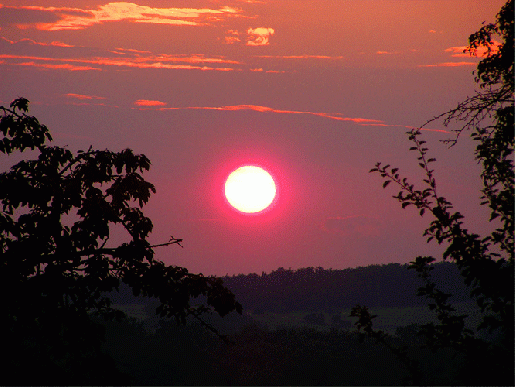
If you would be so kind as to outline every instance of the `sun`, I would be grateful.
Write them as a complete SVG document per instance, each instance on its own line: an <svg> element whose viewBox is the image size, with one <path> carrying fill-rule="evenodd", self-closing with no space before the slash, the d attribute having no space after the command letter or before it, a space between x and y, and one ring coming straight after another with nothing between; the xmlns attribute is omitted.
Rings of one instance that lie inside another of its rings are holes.
<svg viewBox="0 0 515 387"><path fill-rule="evenodd" d="M228 177L225 183L225 195L230 205L239 211L245 213L255 213L260 212L267 208L273 201L276 194L276 185L271 175L266 171L260 167L247 165L240 167L232 172Z"/></svg>

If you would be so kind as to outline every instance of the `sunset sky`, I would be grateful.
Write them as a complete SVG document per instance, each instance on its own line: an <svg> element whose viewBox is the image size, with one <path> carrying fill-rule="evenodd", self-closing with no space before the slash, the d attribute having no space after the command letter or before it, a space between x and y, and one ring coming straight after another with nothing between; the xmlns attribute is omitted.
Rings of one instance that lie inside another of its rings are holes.
<svg viewBox="0 0 515 387"><path fill-rule="evenodd" d="M18 96L30 99L30 112L49 127L56 144L75 151L90 147L118 151L128 147L151 158L153 168L145 176L158 190L144 210L154 223L151 243L164 243L172 236L184 239L184 249L176 246L157 249L156 256L169 264L187 267L191 271L219 275L269 271L282 267L295 269L308 266L338 269L380 263L409 262L419 255L438 255L443 248L426 242L421 234L431 218L421 218L414 209L401 210L399 203L390 197L398 192L392 185L383 190L381 177L367 172L379 161L394 165L415 182L424 178L404 132L453 107L476 90L472 72L479 59L462 53L469 35L479 29L484 21L492 23L504 0L143 0L132 2L113 2L93 0L0 0L0 105L7 105ZM464 136L451 151L438 141L454 136L439 122L433 122L424 131L435 165L439 191L462 212L471 231L484 232L485 209L479 209L479 168L473 159L473 143ZM276 182L278 195L272 206L261 214L244 215L231 208L223 196L223 185L230 172L246 163L266 167ZM3 172L10 162L1 156L0 167Z"/></svg>

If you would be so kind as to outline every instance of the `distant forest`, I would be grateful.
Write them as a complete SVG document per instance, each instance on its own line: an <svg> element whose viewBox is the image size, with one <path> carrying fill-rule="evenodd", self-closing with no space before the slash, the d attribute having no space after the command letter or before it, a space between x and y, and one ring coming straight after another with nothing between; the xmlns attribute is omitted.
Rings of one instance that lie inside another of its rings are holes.
<svg viewBox="0 0 515 387"><path fill-rule="evenodd" d="M280 268L269 273L255 274L241 274L222 277L225 286L231 290L242 305L245 313L257 315L267 312L277 313L304 312L319 312L332 313L350 309L357 304L382 308L423 306L427 304L423 297L417 296L417 290L422 284L414 270L408 270L408 264L389 263L391 264L376 265L338 270L310 267L295 270ZM441 290L452 294L451 303L470 302L470 291L463 282L456 265L446 262L441 262L433 265L432 277ZM110 294L114 304L131 304L136 303L129 289L122 286L119 291ZM143 301L140 297L139 304Z"/></svg>
<svg viewBox="0 0 515 387"><path fill-rule="evenodd" d="M284 313L298 311L321 311L329 313L350 308L358 304L370 307L408 307L425 305L426 301L417 295L417 290L422 284L414 270L408 270L408 264L389 263L391 264L376 265L338 270L309 267L295 270L280 268L269 273L227 276L223 277L224 284L234 293L244 309L255 314L266 312ZM433 265L433 279L442 291L452 294L451 302L458 303L470 301L469 292L455 264L441 262Z"/></svg>

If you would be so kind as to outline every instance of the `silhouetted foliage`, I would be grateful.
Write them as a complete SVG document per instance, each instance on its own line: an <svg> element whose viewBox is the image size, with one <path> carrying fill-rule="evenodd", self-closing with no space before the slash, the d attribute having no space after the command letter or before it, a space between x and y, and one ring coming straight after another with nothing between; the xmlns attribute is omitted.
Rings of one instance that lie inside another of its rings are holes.
<svg viewBox="0 0 515 387"><path fill-rule="evenodd" d="M241 306L218 278L189 273L185 268L166 265L154 257L153 248L179 244L182 240L171 237L168 242L153 246L146 240L153 228L151 220L143 214L142 209L156 188L142 178L142 173L150 169L150 161L146 156L134 154L129 148L120 152L92 150L80 151L75 154L65 148L45 145L51 138L48 129L27 113L29 100L18 98L7 107L0 107L0 151L6 155L29 148L37 152L37 159L20 161L0 176L0 199L2 207L0 214L0 286L5 298L0 312L6 338L2 345L9 361L2 361L2 383L50 384L107 383L112 379L102 379L107 375L116 375L108 364L98 356L101 335L90 317L95 313L107 319L123 317L123 313L113 308L106 293L118 288L121 281L130 286L134 294L157 298L159 305L156 312L184 323L188 315L197 318L204 312L213 311L223 316L234 310L241 312ZM111 228L118 224L125 230L128 241L117 246L110 246ZM192 304L191 298L203 297L204 303ZM28 361L33 372L26 372Z"/></svg>
<svg viewBox="0 0 515 387"><path fill-rule="evenodd" d="M430 299L429 308L435 311L438 322L420 326L420 332L427 340L427 345L433 349L452 348L464 354L461 381L465 384L501 384L510 385L514 383L513 327L514 323L514 243L513 214L514 208L513 171L514 123L514 71L513 0L509 0L498 13L496 23L484 26L469 37L469 46L465 51L475 55L483 48L487 55L477 64L476 81L480 87L479 91L452 110L432 119L428 123L443 117L445 126L455 119L463 122L454 139L445 141L454 146L462 132L470 130L472 139L477 142L475 156L482 167L481 177L483 182L482 203L490 208L490 221L496 221L497 227L490 235L482 237L465 229L460 212L454 212L451 202L439 195L431 164L436 160L429 157L419 129L409 132L409 139L415 144L409 149L418 153L419 164L425 175L423 182L427 187L420 190L399 175L398 169L379 163L370 171L379 173L385 180L383 188L392 182L400 187L399 194L392 196L401 203L402 207L415 206L422 215L431 214L433 219L424 234L429 242L434 240L439 244L448 244L442 257L455 263L483 314L478 330L486 330L498 333L502 339L495 342L486 342L478 338L473 331L465 327L465 315L456 314L456 309L448 302L451 295L439 289L431 277L433 257L417 257L411 266L424 282L417 295ZM380 333L372 328L372 319L367 310L358 305L352 311L351 315L359 318L355 325L369 336L384 342ZM402 359L405 355L404 351L395 353ZM419 380L413 370L414 382ZM496 37L500 38L501 43L494 42Z"/></svg>

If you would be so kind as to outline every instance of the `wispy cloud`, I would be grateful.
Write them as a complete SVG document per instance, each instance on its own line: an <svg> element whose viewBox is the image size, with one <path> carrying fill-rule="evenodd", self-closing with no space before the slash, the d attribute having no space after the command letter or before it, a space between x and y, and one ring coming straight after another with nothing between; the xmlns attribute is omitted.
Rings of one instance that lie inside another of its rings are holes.
<svg viewBox="0 0 515 387"><path fill-rule="evenodd" d="M83 66L68 64L57 64L41 63L37 63L33 61L28 61L30 62L25 62L17 63L17 65L22 66L41 67L39 68L52 69L62 70L75 71L90 71L94 70L99 71L102 69L89 66Z"/></svg>
<svg viewBox="0 0 515 387"><path fill-rule="evenodd" d="M255 58L274 59L323 59L338 60L343 59L343 56L337 56L315 55L309 55L303 54L305 55L264 55L254 56Z"/></svg>
<svg viewBox="0 0 515 387"><path fill-rule="evenodd" d="M69 93L64 96L68 97L81 100L101 100L106 99L105 97L101 97L92 95L86 95L71 93Z"/></svg>
<svg viewBox="0 0 515 387"><path fill-rule="evenodd" d="M103 22L127 21L139 23L146 23L195 26L198 25L203 25L222 16L227 15L236 16L240 11L238 9L226 6L218 9L214 9L204 8L200 9L192 8L158 8L141 5L129 2L112 2L99 6L94 10L66 7L20 6L3 6L12 9L39 11L52 13L58 17L57 21L49 23L38 23L28 24L22 23L18 25L21 28L36 28L40 30L54 31L57 30L80 30Z"/></svg>
<svg viewBox="0 0 515 387"><path fill-rule="evenodd" d="M237 111L248 110L263 113L285 114L304 115L310 115L338 121L351 122L361 126L372 126L381 127L400 128L406 130L414 129L413 126L404 125L388 124L381 120L358 117L347 117L340 113L313 112L309 111L302 111L275 109L270 107L258 105L229 105L225 106L201 106L179 107L157 107L154 109L163 111L170 110L204 110L227 111ZM443 129L421 128L421 130L426 131L444 133L452 133Z"/></svg>
<svg viewBox="0 0 515 387"><path fill-rule="evenodd" d="M143 106L147 107L154 106L166 106L167 104L167 103L155 100L151 100L139 99L134 102L134 105L139 106Z"/></svg>
<svg viewBox="0 0 515 387"><path fill-rule="evenodd" d="M241 62L229 60L222 58L211 58L198 55L189 56L155 55L118 58L103 57L89 58L55 58L32 56L4 54L0 54L0 58L4 59L19 60L30 60L31 62L20 63L15 61L7 63L13 65L32 65L36 67L41 67L72 70L76 69L91 70L103 70L99 67L92 67L93 65L100 66L105 66L124 67L146 69L183 69L209 71L234 71L236 68L227 67L208 66L204 64L238 64ZM66 62L66 64L46 64L37 62ZM81 63L81 65L76 64Z"/></svg>
<svg viewBox="0 0 515 387"><path fill-rule="evenodd" d="M382 50L378 51L377 50L376 54L381 55L393 55L400 54L400 52L398 51L380 51Z"/></svg>
<svg viewBox="0 0 515 387"><path fill-rule="evenodd" d="M247 45L254 46L263 46L269 44L269 37L275 33L275 31L273 28L259 27L254 29L250 28L247 31L248 36Z"/></svg>
<svg viewBox="0 0 515 387"><path fill-rule="evenodd" d="M384 122L380 120L370 119L365 118L347 117L343 116L338 113L334 114L319 112L301 111L276 109L265 106L255 105L227 105L229 106L209 107L181 107L183 108L175 107L162 108L159 110L178 110L182 109L195 110L207 110L230 111L250 110L262 113L291 114L308 115L312 115L335 120L353 122L358 124L379 125L384 124Z"/></svg>

